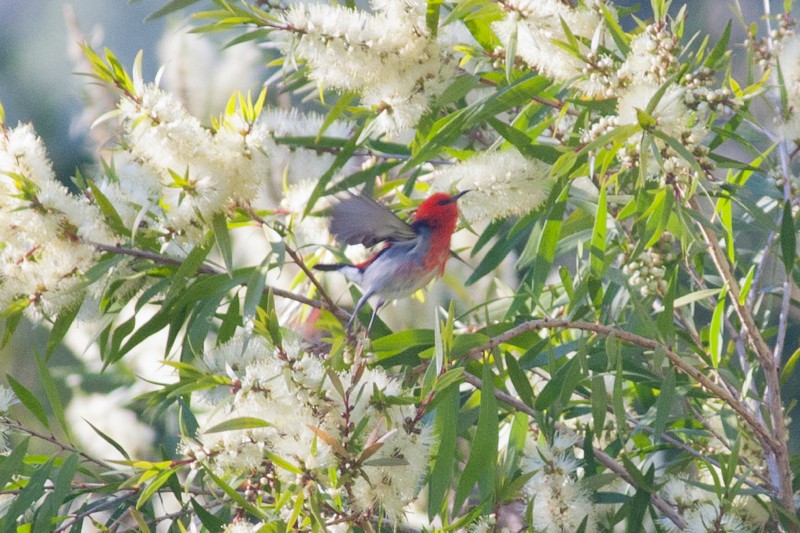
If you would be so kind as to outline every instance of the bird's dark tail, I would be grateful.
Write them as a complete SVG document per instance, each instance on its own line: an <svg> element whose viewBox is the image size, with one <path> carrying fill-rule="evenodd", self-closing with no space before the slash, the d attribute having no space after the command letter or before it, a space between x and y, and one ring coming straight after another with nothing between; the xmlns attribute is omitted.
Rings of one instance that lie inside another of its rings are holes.
<svg viewBox="0 0 800 533"><path fill-rule="evenodd" d="M343 264L318 264L313 267L315 270L326 271L337 271L349 265Z"/></svg>

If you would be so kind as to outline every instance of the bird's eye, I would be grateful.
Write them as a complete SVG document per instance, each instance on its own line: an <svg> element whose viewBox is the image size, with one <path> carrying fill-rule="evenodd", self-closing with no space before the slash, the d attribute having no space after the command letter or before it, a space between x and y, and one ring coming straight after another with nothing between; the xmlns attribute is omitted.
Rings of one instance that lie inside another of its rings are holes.
<svg viewBox="0 0 800 533"><path fill-rule="evenodd" d="M451 204L450 199L442 199L444 200L439 200L437 203L437 205L441 206L448 205L450 202Z"/></svg>

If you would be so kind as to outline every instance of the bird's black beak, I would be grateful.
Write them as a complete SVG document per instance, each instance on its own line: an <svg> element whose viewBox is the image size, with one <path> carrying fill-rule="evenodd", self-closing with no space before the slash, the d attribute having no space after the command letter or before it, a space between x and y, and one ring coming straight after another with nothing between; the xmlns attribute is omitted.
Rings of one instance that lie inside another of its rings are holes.
<svg viewBox="0 0 800 533"><path fill-rule="evenodd" d="M471 190L467 189L459 192L443 202L441 203L444 204L448 204L456 202L458 199L470 191Z"/></svg>

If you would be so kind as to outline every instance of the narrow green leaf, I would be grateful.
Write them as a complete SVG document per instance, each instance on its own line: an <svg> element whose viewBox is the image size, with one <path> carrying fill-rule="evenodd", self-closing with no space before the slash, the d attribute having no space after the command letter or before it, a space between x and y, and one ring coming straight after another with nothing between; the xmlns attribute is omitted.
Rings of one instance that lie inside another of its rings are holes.
<svg viewBox="0 0 800 533"><path fill-rule="evenodd" d="M534 394L528 378L519 365L519 363L513 355L507 354L505 358L506 366L508 370L508 374L517 393L521 400L528 406L533 407L534 403Z"/></svg>
<svg viewBox="0 0 800 533"><path fill-rule="evenodd" d="M119 452L126 460L130 461L131 459L129 455L125 449L111 437L87 420L85 419L83 420L104 440Z"/></svg>
<svg viewBox="0 0 800 533"><path fill-rule="evenodd" d="M227 524L227 522L213 515L193 498L190 499L192 507L198 518L204 527L209 530L210 533L218 533L222 532Z"/></svg>
<svg viewBox="0 0 800 533"><path fill-rule="evenodd" d="M428 515L430 519L442 511L452 482L454 467L457 455L456 447L459 403L459 394L458 387L450 387L442 391L437 397L437 404L434 424L439 437L438 450L433 456L434 460L428 487Z"/></svg>
<svg viewBox="0 0 800 533"><path fill-rule="evenodd" d="M13 533L17 532L17 520L20 516L31 508L33 504L45 494L44 486L50 477L53 466L54 459L51 458L37 469L30 477L27 484L12 500L3 518L3 533Z"/></svg>
<svg viewBox="0 0 800 533"><path fill-rule="evenodd" d="M705 289L696 291L675 299L673 305L674 308L678 308L695 302L707 298L717 295L722 289L720 288L713 288L709 289Z"/></svg>
<svg viewBox="0 0 800 533"><path fill-rule="evenodd" d="M220 212L213 215L212 220L212 228L217 246L225 264L226 268L229 273L233 271L233 259L232 244L228 228L227 221L225 214Z"/></svg>
<svg viewBox="0 0 800 533"><path fill-rule="evenodd" d="M562 401L573 392L579 378L581 370L578 357L573 357L562 366L540 392L536 399L535 406L537 410L545 410L551 407L558 400Z"/></svg>
<svg viewBox="0 0 800 533"><path fill-rule="evenodd" d="M21 470L27 451L29 443L29 438L24 438L12 448L11 452L6 456L0 456L0 490L5 489L9 483Z"/></svg>
<svg viewBox="0 0 800 533"><path fill-rule="evenodd" d="M260 428L270 427L269 422L255 417L238 417L223 422L203 431L206 434L226 431L237 430Z"/></svg>
<svg viewBox="0 0 800 533"><path fill-rule="evenodd" d="M600 374L596 374L592 376L591 385L591 408L595 432L598 434L604 430L607 411L607 404L608 400L604 376Z"/></svg>
<svg viewBox="0 0 800 533"><path fill-rule="evenodd" d="M36 514L34 523L32 529L33 533L48 533L52 531L54 526L53 519L59 515L59 509L66 498L70 495L72 487L71 484L78 465L78 455L73 453L68 456L61 464L53 481L52 489L40 507Z"/></svg>
<svg viewBox="0 0 800 533"><path fill-rule="evenodd" d="M55 321L49 335L45 349L46 359L49 360L55 350L60 344L74 321L80 309L80 305L73 305L61 311Z"/></svg>
<svg viewBox="0 0 800 533"><path fill-rule="evenodd" d="M498 430L498 419L497 404L494 394L494 377L490 365L484 361L483 368L479 415L474 436L472 440L470 455L459 481L454 498L453 508L459 510L477 482L479 487L480 500L485 501L494 493L497 462Z"/></svg>
<svg viewBox="0 0 800 533"><path fill-rule="evenodd" d="M147 17L146 17L145 21L151 21L189 6L190 6L199 0L171 0L161 8Z"/></svg>
<svg viewBox="0 0 800 533"><path fill-rule="evenodd" d="M10 386L16 396L20 401L36 418L43 426L49 430L49 423L47 415L42 405L35 395L10 375L7 375L7 379Z"/></svg>
<svg viewBox="0 0 800 533"><path fill-rule="evenodd" d="M266 278L269 272L271 254L268 254L266 258L255 268L247 282L247 290L243 305L242 318L244 324L248 323L256 317L256 311L259 303L264 296L263 292L266 284Z"/></svg>
<svg viewBox="0 0 800 533"><path fill-rule="evenodd" d="M176 473L178 467L174 467L163 471L150 481L140 493L135 506L136 509L140 509L143 505L147 503L152 496Z"/></svg>
<svg viewBox="0 0 800 533"><path fill-rule="evenodd" d="M656 415L654 424L653 441L657 442L660 438L665 428L672 410L672 405L675 398L675 386L676 378L674 369L670 367L661 385L660 394L656 403Z"/></svg>
<svg viewBox="0 0 800 533"><path fill-rule="evenodd" d="M790 357L782 369L780 375L780 381L781 385L785 385L794 372L794 369L798 360L800 357L800 348L798 348Z"/></svg>
<svg viewBox="0 0 800 533"><path fill-rule="evenodd" d="M723 288L715 308L710 325L709 334L709 350L713 368L718 368L722 354L723 346L723 338L724 316L727 290Z"/></svg>
<svg viewBox="0 0 800 533"><path fill-rule="evenodd" d="M606 182L600 187L600 194L598 200L598 206L592 233L592 238L590 250L590 262L591 270L598 278L602 278L605 268L605 263L607 215L606 188Z"/></svg>
<svg viewBox="0 0 800 533"><path fill-rule="evenodd" d="M37 354L35 358L38 368L42 384L50 407L63 432L69 437L71 433L70 427L67 425L64 412L63 405L54 380L50 372L44 359Z"/></svg>

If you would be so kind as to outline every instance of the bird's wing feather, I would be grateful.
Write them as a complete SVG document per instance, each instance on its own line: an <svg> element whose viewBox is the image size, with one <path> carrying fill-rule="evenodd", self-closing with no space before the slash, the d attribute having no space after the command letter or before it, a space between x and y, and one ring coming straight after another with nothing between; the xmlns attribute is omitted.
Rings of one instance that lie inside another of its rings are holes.
<svg viewBox="0 0 800 533"><path fill-rule="evenodd" d="M351 195L333 206L330 230L337 240L349 244L363 244L368 247L387 240L396 242L411 240L417 236L417 232L408 224L395 215L391 210L365 195Z"/></svg>

